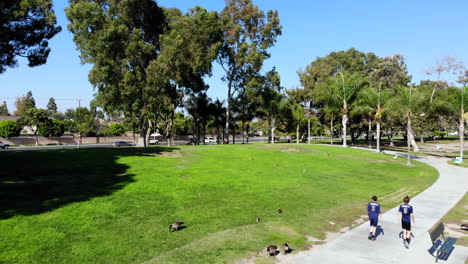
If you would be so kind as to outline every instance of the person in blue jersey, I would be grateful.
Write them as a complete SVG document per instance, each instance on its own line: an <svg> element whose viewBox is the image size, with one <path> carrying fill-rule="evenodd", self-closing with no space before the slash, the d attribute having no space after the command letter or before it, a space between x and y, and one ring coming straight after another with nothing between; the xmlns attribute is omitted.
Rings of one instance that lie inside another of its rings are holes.
<svg viewBox="0 0 468 264"><path fill-rule="evenodd" d="M406 248L409 248L409 244L411 235L411 218L414 224L415 221L413 212L413 208L410 204L409 206L410 198L407 196L403 198L403 200L404 204L400 205L399 210L399 214L401 218L402 227L403 231L403 243Z"/></svg>
<svg viewBox="0 0 468 264"><path fill-rule="evenodd" d="M377 203L377 198L376 196L372 196L372 201L368 203L368 214L370 222L370 233L368 237L369 240L373 240L374 242L376 239L376 235L375 237L378 222L379 218L379 216L381 217L380 203Z"/></svg>

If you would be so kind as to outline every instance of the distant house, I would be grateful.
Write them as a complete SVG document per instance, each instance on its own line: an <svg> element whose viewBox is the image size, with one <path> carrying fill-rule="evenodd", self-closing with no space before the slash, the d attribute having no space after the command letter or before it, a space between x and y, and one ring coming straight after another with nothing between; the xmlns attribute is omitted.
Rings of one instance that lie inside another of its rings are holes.
<svg viewBox="0 0 468 264"><path fill-rule="evenodd" d="M0 121L16 121L22 117L19 116L0 116ZM34 133L29 127L25 126L24 126L21 132L21 134L34 134Z"/></svg>

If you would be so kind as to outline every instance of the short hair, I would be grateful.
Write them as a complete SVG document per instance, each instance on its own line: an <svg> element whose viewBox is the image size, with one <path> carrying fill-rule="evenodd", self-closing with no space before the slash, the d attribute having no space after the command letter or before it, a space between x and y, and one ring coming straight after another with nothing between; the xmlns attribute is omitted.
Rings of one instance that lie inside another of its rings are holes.
<svg viewBox="0 0 468 264"><path fill-rule="evenodd" d="M377 201L377 196L372 196L372 200L374 201Z"/></svg>
<svg viewBox="0 0 468 264"><path fill-rule="evenodd" d="M410 197L409 196L405 196L403 199L404 203L409 203L410 199Z"/></svg>

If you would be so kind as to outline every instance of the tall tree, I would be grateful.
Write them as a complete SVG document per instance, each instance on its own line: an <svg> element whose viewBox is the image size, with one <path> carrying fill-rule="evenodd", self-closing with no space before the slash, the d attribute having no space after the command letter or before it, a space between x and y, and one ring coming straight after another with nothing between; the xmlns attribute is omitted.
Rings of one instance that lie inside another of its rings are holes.
<svg viewBox="0 0 468 264"><path fill-rule="evenodd" d="M0 116L8 116L10 115L8 109L7 105L5 101L4 100L2 105L0 105Z"/></svg>
<svg viewBox="0 0 468 264"><path fill-rule="evenodd" d="M45 64L50 51L48 44L49 40L61 31L61 27L56 25L56 19L55 14L52 8L52 0L4 0L0 2L0 73L6 72L7 67L14 67L18 65L17 56L27 58L28 62L28 66L32 67Z"/></svg>
<svg viewBox="0 0 468 264"><path fill-rule="evenodd" d="M363 76L359 73L355 73L351 75L345 76L342 72L338 72L337 76L331 77L326 84L322 84L322 89L321 93L325 94L318 97L330 98L327 100L333 105L339 105L342 116L342 135L343 147L347 147L347 129L349 118L349 114L355 104L357 97L358 92L360 91L365 84L365 80Z"/></svg>
<svg viewBox="0 0 468 264"><path fill-rule="evenodd" d="M364 85L355 86L359 83L350 84L361 79L363 85L369 78L369 74L373 71L380 59L373 53L365 53L352 48L345 51L332 52L324 57L320 57L315 60L302 71L298 72L300 79L302 85L306 91L311 101L310 106L311 112L319 113L321 116L326 115L331 121L331 131L333 134L333 121L336 116L336 107L339 106L343 115L342 120L343 128L348 126L349 117L348 115L351 105L349 101L344 104L345 94L351 95L350 100L354 101L357 93ZM340 71L346 77L343 81L339 75ZM339 83L341 83L341 91L337 89ZM338 103L337 101L338 97L342 97ZM342 142L346 147L346 140ZM343 86L344 80L346 84Z"/></svg>
<svg viewBox="0 0 468 264"><path fill-rule="evenodd" d="M228 90L226 106L226 112L225 135L229 135L230 113L230 106L235 95L246 83L244 79L257 74L260 70L264 60L270 56L267 50L275 44L277 36L281 35L281 27L279 19L278 12L270 10L266 14L256 6L249 0L226 0L226 6L223 10L220 15L223 31L223 43L221 50L217 59L225 73L223 80L227 82Z"/></svg>
<svg viewBox="0 0 468 264"><path fill-rule="evenodd" d="M81 55L82 63L91 63L93 67L89 75L89 80L97 89L97 97L106 112L118 110L123 112L127 116L131 116L137 119L139 134L138 146L146 146L146 136L149 124L148 119L153 113L150 101L158 96L159 91L165 87L150 82L147 77L148 68L152 61L157 60L160 50L160 37L167 25L164 12L153 0L130 0L126 1L112 0L97 1L87 0L70 0L70 5L66 10L67 16L70 21L68 28L74 35L74 40Z"/></svg>
<svg viewBox="0 0 468 264"><path fill-rule="evenodd" d="M464 121L467 120L468 114L468 70L464 66L460 66L457 71L458 78L457 82L462 85L461 89L457 89L457 91L452 91L453 96L454 96L452 101L455 106L459 109L459 128L460 150L460 155L461 161L463 164L464 150L464 133L465 135Z"/></svg>
<svg viewBox="0 0 468 264"><path fill-rule="evenodd" d="M419 149L414 138L413 130L412 125L412 119L415 114L419 114L424 102L425 98L424 94L421 93L412 86L399 86L396 90L396 95L392 99L391 105L392 111L395 115L399 115L404 117L406 122L406 132L407 140L408 156L408 160L407 164L411 166L411 161L410 148L412 144L415 152L419 151Z"/></svg>
<svg viewBox="0 0 468 264"><path fill-rule="evenodd" d="M298 145L300 137L300 132L299 134L301 124L303 123L306 117L305 116L305 112L303 106L297 103L293 103L292 105L291 103L291 112L296 128L296 142Z"/></svg>
<svg viewBox="0 0 468 264"><path fill-rule="evenodd" d="M183 15L176 9L165 10L168 18L170 30L161 36L161 52L159 58L151 63L148 74L151 81L160 86L165 86L160 95L161 100L154 102L160 117L165 123L165 131L168 144L171 144L171 138L175 112L182 102L184 95L201 92L209 87L204 83L203 76L211 74L212 66L212 61L216 58L221 41L222 34L218 16L216 12L210 12L198 6Z"/></svg>
<svg viewBox="0 0 468 264"><path fill-rule="evenodd" d="M257 111L257 115L266 119L268 123L270 138L271 136L271 143L274 144L275 130L277 127L279 119L284 112L287 102L286 98L282 93L283 88L281 85L279 73L274 68L264 75L258 77L249 82L250 90L252 91L251 100L258 106Z"/></svg>
<svg viewBox="0 0 468 264"><path fill-rule="evenodd" d="M23 113L22 117L18 120L18 124L22 126L26 126L34 133L36 146L38 146L38 132L42 126L47 126L50 121L47 115L47 111L43 109L31 108L30 108Z"/></svg>
<svg viewBox="0 0 468 264"><path fill-rule="evenodd" d="M436 61L435 65L426 70L426 74L431 75L437 75L437 83L440 83L440 78L443 73L453 71L460 67L462 65L459 65L457 59L454 57L446 56ZM430 97L430 103L431 105L436 91L436 90L442 88L439 86L434 86Z"/></svg>
<svg viewBox="0 0 468 264"><path fill-rule="evenodd" d="M380 135L381 121L384 115L388 110L388 105L390 97L390 92L386 90L382 90L380 83L378 88L372 87L367 88L363 90L359 93L359 98L357 103L357 107L362 111L369 114L374 120L376 124L377 147L376 145L377 152L380 152ZM371 126L369 124L369 132ZM372 119L368 121L371 123ZM370 136L369 141L370 143Z"/></svg>
<svg viewBox="0 0 468 264"><path fill-rule="evenodd" d="M49 113L49 115L56 113L57 113L57 106L54 98L52 96L49 100L48 104L47 105L47 110Z"/></svg>
<svg viewBox="0 0 468 264"><path fill-rule="evenodd" d="M14 113L15 116L21 116L28 110L36 107L35 101L34 99L31 91L29 91L25 96L19 97L16 99L15 104L16 109Z"/></svg>

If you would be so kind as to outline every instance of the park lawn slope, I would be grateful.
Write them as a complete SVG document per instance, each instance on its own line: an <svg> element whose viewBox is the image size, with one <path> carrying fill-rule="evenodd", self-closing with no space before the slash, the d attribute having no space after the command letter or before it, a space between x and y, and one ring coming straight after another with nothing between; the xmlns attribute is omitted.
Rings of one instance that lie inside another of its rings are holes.
<svg viewBox="0 0 468 264"><path fill-rule="evenodd" d="M0 262L29 263L227 263L256 254L270 244L280 244L290 240L292 246L299 250L306 244L308 235L324 238L325 232L347 226L366 212L366 204L371 195L378 195L384 209L397 205L403 195L413 196L431 185L438 176L435 169L418 162L412 167L405 166L406 160L362 150L333 147L286 144L269 145L261 144L244 145L155 147L144 149L127 148L115 149L88 149L0 153L0 159L9 165L0 174ZM167 229L172 221L184 221L188 227L172 234ZM255 217L260 217L261 222L256 224Z"/></svg>

